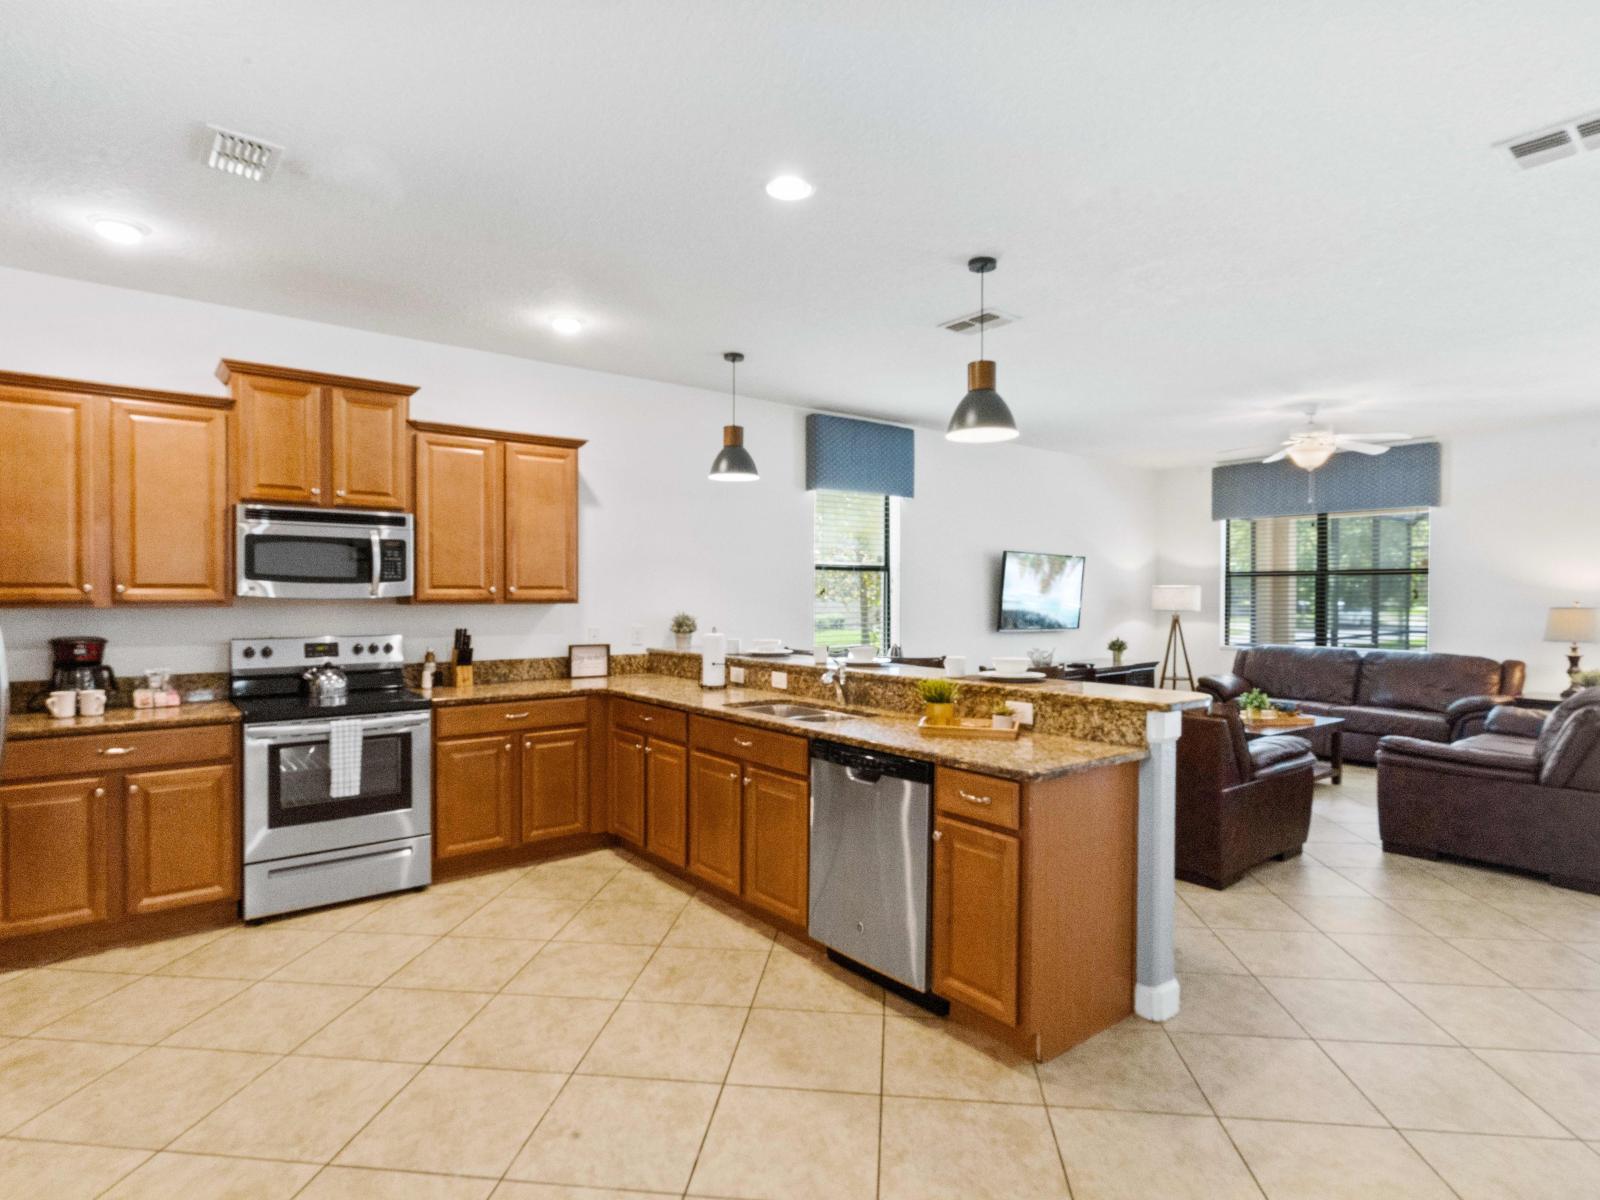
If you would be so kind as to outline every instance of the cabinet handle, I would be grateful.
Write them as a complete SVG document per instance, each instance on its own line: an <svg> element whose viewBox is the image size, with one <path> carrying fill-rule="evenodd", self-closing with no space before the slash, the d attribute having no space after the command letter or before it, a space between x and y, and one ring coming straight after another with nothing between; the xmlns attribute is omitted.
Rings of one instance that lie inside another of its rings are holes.
<svg viewBox="0 0 1600 1200"><path fill-rule="evenodd" d="M513 744L510 742L506 742L504 745L504 750L508 752L513 749Z"/></svg>
<svg viewBox="0 0 1600 1200"><path fill-rule="evenodd" d="M126 592L126 585L121 583L117 583L114 590L119 594Z"/></svg>
<svg viewBox="0 0 1600 1200"><path fill-rule="evenodd" d="M122 756L132 753L137 747L126 747L112 746L98 749L98 753L104 756Z"/></svg>
<svg viewBox="0 0 1600 1200"><path fill-rule="evenodd" d="M106 793L104 787L96 787L93 792L93 796L97 798L103 798Z"/></svg>
<svg viewBox="0 0 1600 1200"><path fill-rule="evenodd" d="M740 777L738 773L734 772L730 772L727 777L731 780L738 780Z"/></svg>
<svg viewBox="0 0 1600 1200"><path fill-rule="evenodd" d="M496 594L497 590L496 586L492 585L488 587L488 592L492 595Z"/></svg>
<svg viewBox="0 0 1600 1200"><path fill-rule="evenodd" d="M987 806L993 803L992 798L986 795L981 796L973 794L958 788L958 793L961 798L975 804Z"/></svg>
<svg viewBox="0 0 1600 1200"><path fill-rule="evenodd" d="M508 593L513 594L517 592L517 587L513 585L508 587Z"/></svg>
<svg viewBox="0 0 1600 1200"><path fill-rule="evenodd" d="M320 496L321 492L320 487L315 487L310 488L310 494L313 496Z"/></svg>
<svg viewBox="0 0 1600 1200"><path fill-rule="evenodd" d="M754 745L753 741L736 737L733 738L734 743L742 748L748 748Z"/></svg>
<svg viewBox="0 0 1600 1200"><path fill-rule="evenodd" d="M639 718L643 723L649 723L653 721L653 717L642 713Z"/></svg>
<svg viewBox="0 0 1600 1200"><path fill-rule="evenodd" d="M505 719L509 720L524 719L530 716L530 712L526 711L522 712L505 714Z"/></svg>
<svg viewBox="0 0 1600 1200"><path fill-rule="evenodd" d="M648 755L652 753L651 747L646 746L644 749L644 754Z"/></svg>
<svg viewBox="0 0 1600 1200"><path fill-rule="evenodd" d="M932 833L932 839L935 843L942 839L942 831L935 829Z"/></svg>
<svg viewBox="0 0 1600 1200"><path fill-rule="evenodd" d="M128 783L127 789L130 796L139 792L140 789L138 784L133 783Z"/></svg>
<svg viewBox="0 0 1600 1200"><path fill-rule="evenodd" d="M85 593L92 593L93 589L93 583L84 583L81 590Z"/></svg>
<svg viewBox="0 0 1600 1200"><path fill-rule="evenodd" d="M335 493L336 497L346 497L346 489L336 489Z"/></svg>
<svg viewBox="0 0 1600 1200"><path fill-rule="evenodd" d="M743 786L748 788L752 785L753 781L752 777L746 776L743 781Z"/></svg>

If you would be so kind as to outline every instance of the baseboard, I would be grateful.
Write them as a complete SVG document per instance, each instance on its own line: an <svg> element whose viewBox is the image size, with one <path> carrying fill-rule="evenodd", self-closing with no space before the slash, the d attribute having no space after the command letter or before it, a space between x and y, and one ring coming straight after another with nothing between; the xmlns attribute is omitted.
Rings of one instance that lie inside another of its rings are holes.
<svg viewBox="0 0 1600 1200"><path fill-rule="evenodd" d="M1153 1022L1164 1022L1177 1016L1180 1010L1180 986L1178 980L1173 979L1159 985L1136 984L1134 991L1134 1008L1136 1015Z"/></svg>

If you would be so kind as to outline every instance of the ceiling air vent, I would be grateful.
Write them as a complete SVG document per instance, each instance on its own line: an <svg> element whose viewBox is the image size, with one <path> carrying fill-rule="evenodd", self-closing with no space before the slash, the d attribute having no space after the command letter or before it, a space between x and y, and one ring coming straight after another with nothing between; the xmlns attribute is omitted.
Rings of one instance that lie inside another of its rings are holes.
<svg viewBox="0 0 1600 1200"><path fill-rule="evenodd" d="M1012 323L1019 319L1014 315L990 309L985 311L975 312L941 323L939 327L951 332L963 334L977 334L981 328L986 332Z"/></svg>
<svg viewBox="0 0 1600 1200"><path fill-rule="evenodd" d="M1576 156L1580 150L1600 150L1600 113L1592 112L1547 127L1496 143L1494 149L1506 151L1514 165L1525 169L1560 159Z"/></svg>
<svg viewBox="0 0 1600 1200"><path fill-rule="evenodd" d="M259 138L214 126L208 126L214 135L207 160L207 166L253 182L263 182L270 178L277 166L283 148Z"/></svg>
<svg viewBox="0 0 1600 1200"><path fill-rule="evenodd" d="M1575 127L1577 133L1585 148L1591 150L1600 149L1600 116L1579 122Z"/></svg>

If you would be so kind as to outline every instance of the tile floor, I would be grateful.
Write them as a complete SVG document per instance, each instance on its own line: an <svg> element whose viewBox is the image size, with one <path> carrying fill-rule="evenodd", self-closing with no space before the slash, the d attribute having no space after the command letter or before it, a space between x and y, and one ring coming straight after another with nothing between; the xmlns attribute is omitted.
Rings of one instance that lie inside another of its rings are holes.
<svg viewBox="0 0 1600 1200"><path fill-rule="evenodd" d="M245 929L108 952L0 977L0 1196L600 1199L653 1196L918 1200L1041 1197L1110 1198L1589 1197L1600 1195L1600 900L1504 873L1384 856L1377 844L1372 774L1351 768L1342 788L1321 787L1307 851L1220 894L1180 885L1179 946L1184 1012L1164 1028L1133 1019L1040 1068L959 1029L920 1016L787 939L609 850Z"/></svg>

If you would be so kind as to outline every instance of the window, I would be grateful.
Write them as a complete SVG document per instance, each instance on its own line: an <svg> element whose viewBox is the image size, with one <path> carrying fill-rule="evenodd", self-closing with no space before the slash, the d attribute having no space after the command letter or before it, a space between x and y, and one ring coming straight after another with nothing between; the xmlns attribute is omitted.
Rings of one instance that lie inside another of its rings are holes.
<svg viewBox="0 0 1600 1200"><path fill-rule="evenodd" d="M814 550L814 645L834 648L869 642L883 651L891 645L892 556L891 551L892 498L882 495L818 490L815 494Z"/></svg>
<svg viewBox="0 0 1600 1200"><path fill-rule="evenodd" d="M1289 644L1394 649L1426 649L1428 637L1429 510L1425 509L1226 520L1225 524L1224 639L1228 645Z"/></svg>

